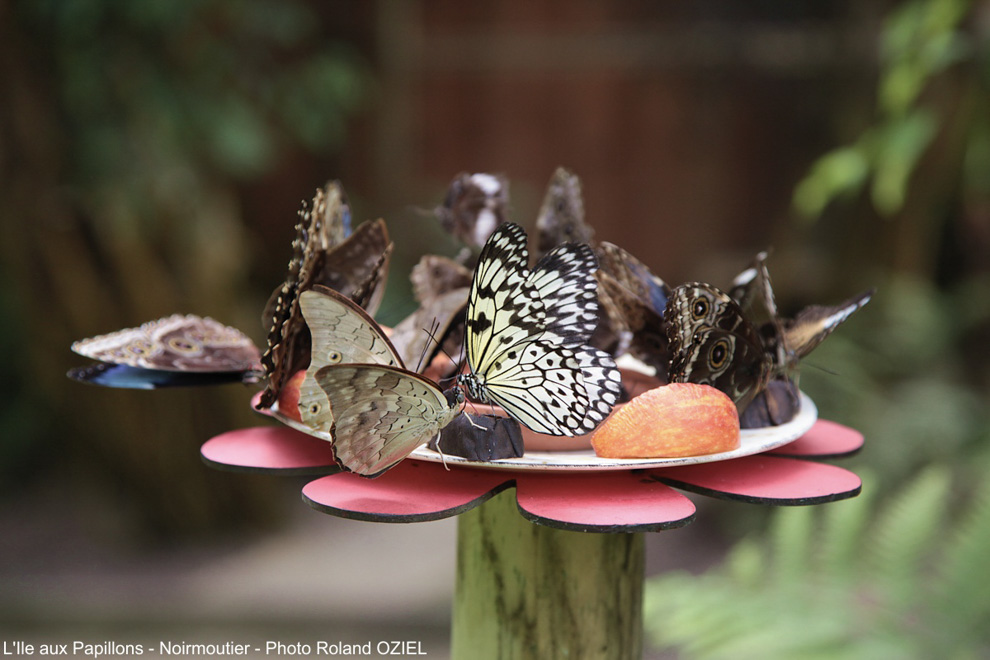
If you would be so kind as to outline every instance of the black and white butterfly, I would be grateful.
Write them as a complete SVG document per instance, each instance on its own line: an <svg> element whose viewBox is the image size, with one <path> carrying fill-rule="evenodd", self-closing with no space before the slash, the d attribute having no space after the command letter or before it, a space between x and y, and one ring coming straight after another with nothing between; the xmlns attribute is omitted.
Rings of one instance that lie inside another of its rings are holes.
<svg viewBox="0 0 990 660"><path fill-rule="evenodd" d="M208 317L177 314L131 328L77 341L71 347L74 352L99 362L70 370L67 376L82 382L112 387L144 389L179 386L209 385L233 382L255 383L261 376L260 352L250 338L235 328L224 325Z"/></svg>
<svg viewBox="0 0 990 660"><path fill-rule="evenodd" d="M367 477L379 476L405 458L415 449L435 436L461 413L463 393L457 386L444 393L437 383L406 369L396 350L378 324L361 308L348 298L328 288L317 285L301 293L299 299L301 312L312 333L312 359L300 386L298 406L299 417L306 431L331 441L336 461L345 469Z"/></svg>
<svg viewBox="0 0 990 660"><path fill-rule="evenodd" d="M465 345L469 372L457 378L473 400L500 405L510 416L534 431L551 435L575 436L590 432L608 415L620 395L620 375L611 356L586 344L599 319L594 273L598 263L589 245L565 244L552 249L529 271L526 232L519 226L508 222L497 229L483 248L473 277L467 312Z"/></svg>
<svg viewBox="0 0 990 660"><path fill-rule="evenodd" d="M299 312L299 294L315 286L322 285L337 290L374 314L383 296L392 247L384 221L365 222L349 235L350 212L343 189L338 182L331 182L317 192L311 204L301 210L285 282L272 293L263 316L269 328L267 348L262 358L267 383L257 407L265 409L273 405L286 381L297 371L306 367L310 359L310 332Z"/></svg>

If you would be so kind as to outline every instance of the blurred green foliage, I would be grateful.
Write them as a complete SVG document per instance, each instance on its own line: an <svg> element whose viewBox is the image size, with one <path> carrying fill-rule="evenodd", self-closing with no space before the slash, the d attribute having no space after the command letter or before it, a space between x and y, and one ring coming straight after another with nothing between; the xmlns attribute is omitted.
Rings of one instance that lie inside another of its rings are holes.
<svg viewBox="0 0 990 660"><path fill-rule="evenodd" d="M678 648L679 657L695 659L823 659L912 658L985 658L990 646L986 633L990 612L990 569L983 554L990 543L990 481L967 493L966 506L956 509L953 471L938 466L924 469L910 483L880 501L877 479L865 474L863 496L820 507L785 508L774 514L769 533L747 538L733 548L723 565L698 576L674 573L651 580L647 587L645 617L647 634L661 648ZM974 465L984 472L990 469L990 455L984 455Z"/></svg>
<svg viewBox="0 0 990 660"><path fill-rule="evenodd" d="M352 41L340 39L317 5L300 0L175 0L147 3L118 0L18 0L2 6L0 62L5 98L0 110L0 274L6 305L0 306L0 343L11 358L0 365L4 394L0 410L0 471L8 488L57 467L94 476L162 533L216 529L270 515L264 486L253 480L232 480L199 466L198 445L212 434L256 421L247 406L247 392L232 388L205 388L201 391L141 393L88 389L65 378L65 369L86 362L68 352L71 341L180 312L207 314L262 338L261 309L268 290L256 291L249 280L258 248L240 206L244 190L299 157L328 160L340 154L350 118L366 103L374 86L369 65ZM287 241L266 260L284 264L290 253ZM290 228L296 219L291 209L273 221Z"/></svg>
<svg viewBox="0 0 990 660"><path fill-rule="evenodd" d="M985 8L962 0L912 0L895 5L879 33L879 71L874 118L853 141L821 155L795 189L794 206L806 221L819 220L816 232L828 231L845 270L873 273L878 287L872 302L803 361L799 385L818 404L820 415L863 431L867 445L857 457L841 462L864 476L864 492L858 499L816 507L772 510L767 528L752 514L747 537L735 544L724 562L697 576L678 574L652 579L646 595L646 624L657 644L677 650L684 658L978 658L990 653L990 597L984 587L990 580L984 555L990 543L990 356L984 348L990 333L990 195L990 44L985 35Z"/></svg>
<svg viewBox="0 0 990 660"><path fill-rule="evenodd" d="M924 102L923 93L938 77L954 65L964 62L979 65L986 54L977 49L962 24L970 15L971 3L967 0L916 0L899 5L886 20L880 40L880 74L877 93L877 121L850 144L839 147L821 156L795 190L794 205L806 218L818 218L831 201L856 194L869 182L871 203L880 214L888 216L900 211L905 204L910 178L921 158L947 119ZM987 148L984 137L990 125L990 116L984 115L969 127L974 138L963 157L967 166L979 167Z"/></svg>

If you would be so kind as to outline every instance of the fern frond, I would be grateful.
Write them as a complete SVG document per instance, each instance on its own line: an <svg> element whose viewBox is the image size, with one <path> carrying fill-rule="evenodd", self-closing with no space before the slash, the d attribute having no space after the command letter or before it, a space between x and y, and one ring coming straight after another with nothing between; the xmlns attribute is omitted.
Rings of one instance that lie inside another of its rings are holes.
<svg viewBox="0 0 990 660"><path fill-rule="evenodd" d="M877 588L875 595L894 617L903 617L911 611L923 597L918 588L918 581L922 571L931 568L923 565L923 560L940 540L949 498L950 475L947 469L940 466L928 468L886 503L869 534L864 567L870 580Z"/></svg>
<svg viewBox="0 0 990 660"><path fill-rule="evenodd" d="M864 485L861 494L857 497L842 501L818 508L821 519L821 533L816 549L816 566L823 574L844 580L853 579L854 567L859 565L863 546L862 540L872 521L871 518L875 509L875 498L878 491L876 475L866 470L858 470Z"/></svg>
<svg viewBox="0 0 990 660"><path fill-rule="evenodd" d="M934 588L936 601L935 609L942 620L939 630L945 635L956 639L976 631L986 631L990 626L990 536L990 481L984 480L974 494L965 512L947 538L946 547L937 570L937 580ZM981 461L985 474L990 468L990 459Z"/></svg>

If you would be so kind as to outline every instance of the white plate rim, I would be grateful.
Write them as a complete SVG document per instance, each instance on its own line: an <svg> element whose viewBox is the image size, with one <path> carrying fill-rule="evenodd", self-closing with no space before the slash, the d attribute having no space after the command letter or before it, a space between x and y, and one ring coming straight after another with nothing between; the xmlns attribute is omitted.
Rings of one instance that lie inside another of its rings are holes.
<svg viewBox="0 0 990 660"><path fill-rule="evenodd" d="M765 452L785 445L798 439L810 430L817 420L818 412L814 402L802 391L800 395L801 402L800 411L793 419L783 425L752 429L743 429L740 433L740 447L734 450L705 455L671 458L627 459L599 458L592 449L561 451L527 451L522 457L502 459L495 461L474 461L451 455L442 456L423 445L414 450L407 458L411 459L479 469L522 471L601 471L660 468L725 461Z"/></svg>

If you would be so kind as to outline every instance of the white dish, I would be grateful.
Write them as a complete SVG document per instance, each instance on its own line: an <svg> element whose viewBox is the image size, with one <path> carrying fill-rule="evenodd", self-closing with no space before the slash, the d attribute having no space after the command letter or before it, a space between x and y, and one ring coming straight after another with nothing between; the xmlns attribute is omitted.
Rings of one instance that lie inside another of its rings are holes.
<svg viewBox="0 0 990 660"><path fill-rule="evenodd" d="M528 451L521 457L488 462L471 461L457 456L442 455L423 446L413 451L408 458L474 468L525 471L579 471L622 470L667 467L723 461L760 453L785 445L801 437L816 423L818 414L816 406L810 398L802 392L800 411L792 420L782 425L755 429L743 429L740 433L740 447L732 451L688 457L637 459L611 459L598 457L592 449L561 451Z"/></svg>

